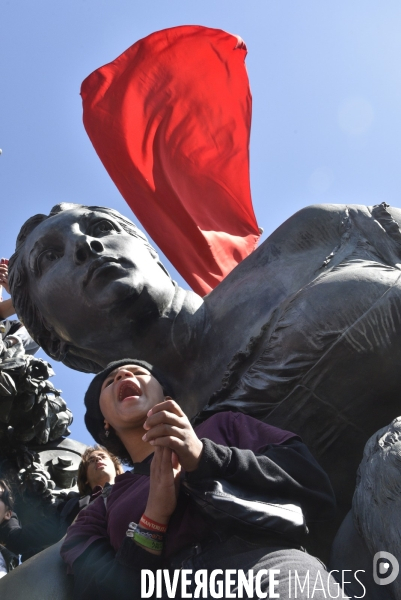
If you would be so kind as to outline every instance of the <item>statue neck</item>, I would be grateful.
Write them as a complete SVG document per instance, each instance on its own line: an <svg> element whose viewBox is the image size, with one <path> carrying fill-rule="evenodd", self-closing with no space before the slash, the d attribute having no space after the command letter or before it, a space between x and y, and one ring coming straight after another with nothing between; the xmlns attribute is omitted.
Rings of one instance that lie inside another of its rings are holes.
<svg viewBox="0 0 401 600"><path fill-rule="evenodd" d="M192 291L185 290L175 283L175 293L169 308L163 313L162 318L168 318L171 328L169 342L176 357L182 360L190 360L196 357L199 349L196 340L200 339L200 335L204 328L205 313L203 299Z"/></svg>
<svg viewBox="0 0 401 600"><path fill-rule="evenodd" d="M159 315L155 314L148 322L133 322L129 317L129 313L123 319L120 312L112 311L105 317L105 321L101 331L94 333L91 343L93 353L91 358L104 366L113 360L126 357L139 358L147 361L159 367L160 369L178 379L183 377L184 372L183 365L188 364L197 356L198 348L195 341L201 339L201 331L204 325L203 299L192 291L186 291L174 283L174 292L170 302ZM103 335L106 328L109 332L107 336ZM108 341L105 347L105 337Z"/></svg>

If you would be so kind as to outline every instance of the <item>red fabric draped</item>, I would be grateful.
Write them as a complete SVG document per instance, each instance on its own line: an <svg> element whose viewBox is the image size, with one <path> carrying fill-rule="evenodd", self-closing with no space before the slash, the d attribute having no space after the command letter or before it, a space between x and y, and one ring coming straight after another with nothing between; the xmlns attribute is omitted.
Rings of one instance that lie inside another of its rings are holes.
<svg viewBox="0 0 401 600"><path fill-rule="evenodd" d="M212 289L244 258L256 247L259 233L251 201L249 175L249 144L251 113L251 97L245 65L246 47L241 39L223 31L199 26L183 26L156 32L137 42L115 60L93 72L82 84L83 114L84 125L96 151L115 184L145 229L192 288L203 296Z"/></svg>

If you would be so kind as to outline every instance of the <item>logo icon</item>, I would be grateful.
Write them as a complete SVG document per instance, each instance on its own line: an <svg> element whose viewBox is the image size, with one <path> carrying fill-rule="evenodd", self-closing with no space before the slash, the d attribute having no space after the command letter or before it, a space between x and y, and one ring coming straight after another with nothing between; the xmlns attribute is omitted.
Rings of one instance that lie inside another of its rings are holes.
<svg viewBox="0 0 401 600"><path fill-rule="evenodd" d="M388 552L380 551L375 554L373 558L373 578L375 583L379 585L388 585L395 581L399 573L399 564L395 556Z"/></svg>

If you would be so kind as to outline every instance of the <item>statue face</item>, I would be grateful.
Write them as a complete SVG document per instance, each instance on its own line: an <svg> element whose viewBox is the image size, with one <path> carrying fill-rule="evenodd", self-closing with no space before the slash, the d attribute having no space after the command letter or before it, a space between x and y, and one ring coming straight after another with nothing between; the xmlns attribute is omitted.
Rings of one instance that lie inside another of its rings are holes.
<svg viewBox="0 0 401 600"><path fill-rule="evenodd" d="M29 292L33 302L46 320L63 340L76 342L85 341L107 323L111 313L123 317L128 314L131 322L157 318L170 301L174 293L174 286L142 241L126 232L115 218L104 212L82 208L77 208L62 212L44 221L34 229L25 241L23 252L23 260L28 274Z"/></svg>

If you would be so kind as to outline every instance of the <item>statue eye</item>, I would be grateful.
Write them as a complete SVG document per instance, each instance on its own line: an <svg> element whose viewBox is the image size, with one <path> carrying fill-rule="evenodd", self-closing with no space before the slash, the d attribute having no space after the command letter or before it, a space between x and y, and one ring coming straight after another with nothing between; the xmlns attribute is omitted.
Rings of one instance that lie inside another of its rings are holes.
<svg viewBox="0 0 401 600"><path fill-rule="evenodd" d="M56 261L60 258L60 252L53 249L48 249L40 254L37 260L37 263L39 267L43 266L43 264L50 263Z"/></svg>
<svg viewBox="0 0 401 600"><path fill-rule="evenodd" d="M47 251L46 251L43 256L46 260L50 261L54 261L58 259L58 255L55 251L51 250Z"/></svg>
<svg viewBox="0 0 401 600"><path fill-rule="evenodd" d="M98 234L98 235L106 233L113 231L115 231L115 227L114 226L110 221L106 220L103 220L99 221L93 225L92 230L95 235Z"/></svg>

